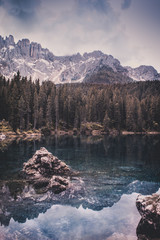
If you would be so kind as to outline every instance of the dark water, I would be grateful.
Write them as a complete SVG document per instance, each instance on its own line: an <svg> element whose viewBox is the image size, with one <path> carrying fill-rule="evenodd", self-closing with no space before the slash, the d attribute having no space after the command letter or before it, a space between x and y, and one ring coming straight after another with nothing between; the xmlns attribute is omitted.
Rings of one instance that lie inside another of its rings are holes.
<svg viewBox="0 0 160 240"><path fill-rule="evenodd" d="M158 191L160 184L160 136L129 136L107 137L76 137L64 136L57 138L42 139L38 141L22 141L14 142L7 147L1 147L0 156L0 221L2 226L0 226L0 239L27 239L68 240L73 239L77 240L81 239L86 240L106 240L127 239L132 240L137 239L136 234L136 228L140 220L140 216L136 208L135 203L138 193L145 194L150 194ZM64 161L75 170L79 171L85 191L84 195L78 194L74 199L56 202L54 204L44 199L38 201L38 203L34 201L34 193L32 189L26 189L25 186L19 185L13 190L14 186L13 183L17 178L17 174L22 168L24 162L31 158L35 151L42 146L46 148L60 159ZM24 202L20 200L19 192L27 194L28 200Z"/></svg>

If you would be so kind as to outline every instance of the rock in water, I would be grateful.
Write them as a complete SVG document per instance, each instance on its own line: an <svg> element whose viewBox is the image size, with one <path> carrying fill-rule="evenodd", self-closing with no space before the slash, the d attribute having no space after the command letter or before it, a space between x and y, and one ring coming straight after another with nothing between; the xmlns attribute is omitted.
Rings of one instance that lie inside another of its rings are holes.
<svg viewBox="0 0 160 240"><path fill-rule="evenodd" d="M152 194L154 195L149 196L151 195L144 196L142 195L138 195L136 202L136 205L139 212L142 217L137 228L137 235L139 240L146 239L160 239L160 195L158 194Z"/></svg>
<svg viewBox="0 0 160 240"><path fill-rule="evenodd" d="M31 159L29 159L27 163L24 163L24 166L22 172L24 174L25 178L32 181L33 185L36 189L41 189L43 193L44 192L51 190L55 193L59 193L65 190L70 184L70 175L73 173L67 165L56 157L54 156L43 147L41 149L36 151L36 152Z"/></svg>

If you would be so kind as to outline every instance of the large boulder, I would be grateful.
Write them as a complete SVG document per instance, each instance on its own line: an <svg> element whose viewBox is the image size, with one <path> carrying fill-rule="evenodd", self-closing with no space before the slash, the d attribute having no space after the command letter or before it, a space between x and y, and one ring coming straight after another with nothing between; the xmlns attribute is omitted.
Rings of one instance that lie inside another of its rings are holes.
<svg viewBox="0 0 160 240"><path fill-rule="evenodd" d="M139 212L142 217L137 228L137 235L139 240L145 239L143 240L152 239L160 239L160 195L158 194L152 194L154 195L149 195L145 196L141 195L138 195L136 202L136 205Z"/></svg>
<svg viewBox="0 0 160 240"><path fill-rule="evenodd" d="M41 192L45 192L49 190L51 190L55 193L59 193L65 190L70 186L70 177L73 173L69 167L63 162L56 157L51 154L53 153L48 152L48 150L43 147L41 149L36 151L32 158L27 161L29 162L24 163L24 166L22 171L23 175L26 179L30 180L35 188Z"/></svg>

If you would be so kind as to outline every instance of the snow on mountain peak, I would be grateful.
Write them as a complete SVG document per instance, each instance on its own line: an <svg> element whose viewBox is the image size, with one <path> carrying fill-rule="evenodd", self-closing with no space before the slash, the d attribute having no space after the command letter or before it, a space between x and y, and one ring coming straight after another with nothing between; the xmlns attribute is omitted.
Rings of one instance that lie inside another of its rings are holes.
<svg viewBox="0 0 160 240"><path fill-rule="evenodd" d="M62 83L83 82L86 77L96 73L104 66L111 68L114 72L119 73L134 79L135 80L160 80L160 76L154 68L150 66L141 66L137 68L126 67L122 67L119 61L112 56L105 54L100 51L94 51L90 53L85 53L82 55L79 53L69 56L63 56L57 57L51 52L47 49L42 48L40 44L35 42L30 42L29 38L20 40L16 44L14 41L14 37L10 35L4 39L4 38L0 36L0 74L4 75L7 78L12 78L15 73L19 70L22 76L32 77L33 80L39 79L40 81L47 80L52 81L57 84Z"/></svg>

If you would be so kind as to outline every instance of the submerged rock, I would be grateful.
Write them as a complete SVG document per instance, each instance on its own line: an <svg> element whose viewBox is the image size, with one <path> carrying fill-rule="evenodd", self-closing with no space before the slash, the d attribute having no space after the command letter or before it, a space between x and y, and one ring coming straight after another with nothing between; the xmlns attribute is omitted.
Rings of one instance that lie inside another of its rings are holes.
<svg viewBox="0 0 160 240"><path fill-rule="evenodd" d="M67 165L56 157L51 154L53 153L48 152L48 150L43 147L41 149L36 151L36 152L30 160L26 163L24 163L24 166L22 172L26 179L31 180L35 189L40 189L41 192L45 192L49 190L51 190L55 193L59 193L65 190L70 184L70 177L73 172L71 170Z"/></svg>
<svg viewBox="0 0 160 240"><path fill-rule="evenodd" d="M138 196L136 201L136 205L139 212L142 217L137 228L137 235L139 240L146 239L152 239L156 238L160 239L160 195L158 194L152 194L154 195L149 195L145 196L141 195Z"/></svg>

